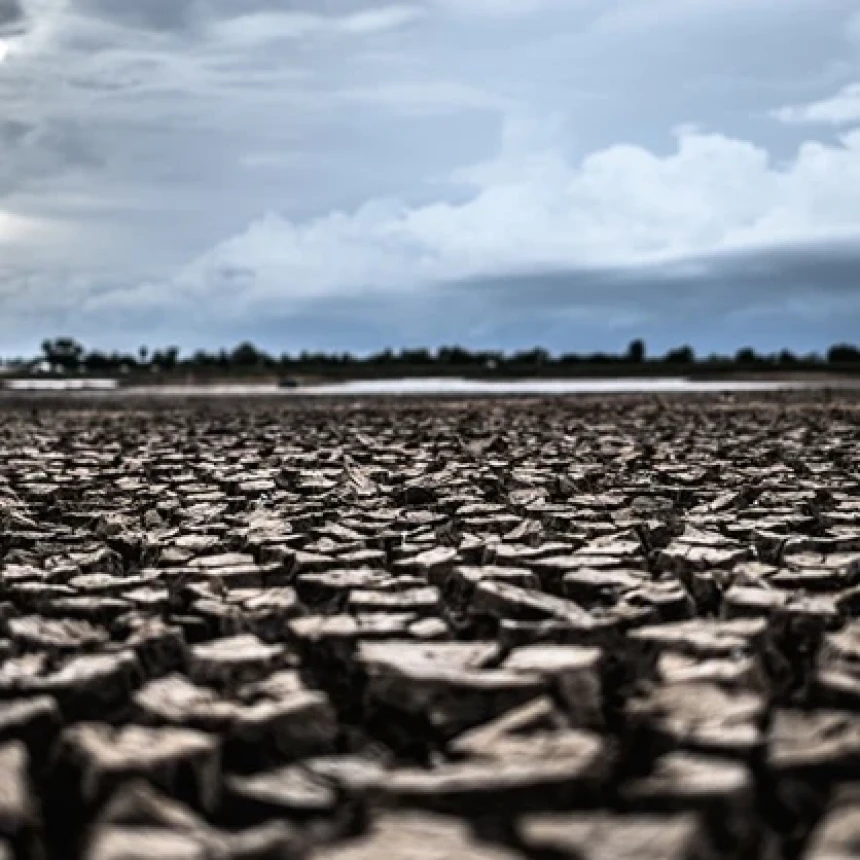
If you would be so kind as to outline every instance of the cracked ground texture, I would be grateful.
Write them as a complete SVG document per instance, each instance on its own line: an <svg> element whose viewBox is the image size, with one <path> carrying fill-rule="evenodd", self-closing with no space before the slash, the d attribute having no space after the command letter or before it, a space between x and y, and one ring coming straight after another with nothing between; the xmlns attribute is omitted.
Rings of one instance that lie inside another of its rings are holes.
<svg viewBox="0 0 860 860"><path fill-rule="evenodd" d="M860 403L847 394L782 393L769 395L486 400L232 400L192 402L52 399L6 401L0 416L0 857L150 860L577 858L581 860L740 858L843 860L860 854Z"/></svg>

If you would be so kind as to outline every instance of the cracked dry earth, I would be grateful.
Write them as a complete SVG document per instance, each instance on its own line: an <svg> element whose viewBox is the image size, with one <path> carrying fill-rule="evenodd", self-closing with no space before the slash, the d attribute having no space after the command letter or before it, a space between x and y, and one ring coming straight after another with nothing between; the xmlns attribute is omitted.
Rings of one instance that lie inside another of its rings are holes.
<svg viewBox="0 0 860 860"><path fill-rule="evenodd" d="M834 860L860 856L860 407L846 398L827 403L812 394L722 398L288 403L233 401L170 406L5 404L0 416L0 858L86 858L92 860L247 860L308 857L323 860L425 860L783 858Z"/></svg>

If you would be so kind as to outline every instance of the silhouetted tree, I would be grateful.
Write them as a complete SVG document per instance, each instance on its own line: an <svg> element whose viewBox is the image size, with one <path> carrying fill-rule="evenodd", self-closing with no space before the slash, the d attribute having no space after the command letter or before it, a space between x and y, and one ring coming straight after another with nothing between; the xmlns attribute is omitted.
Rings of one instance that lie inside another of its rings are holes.
<svg viewBox="0 0 860 860"><path fill-rule="evenodd" d="M833 364L851 364L860 363L860 349L852 345L846 344L835 344L828 349L827 356L828 363Z"/></svg>
<svg viewBox="0 0 860 860"><path fill-rule="evenodd" d="M664 362L668 364L691 364L695 362L695 354L693 349L689 345L685 345L672 350L668 351L664 357Z"/></svg>
<svg viewBox="0 0 860 860"><path fill-rule="evenodd" d="M83 358L83 364L88 373L103 373L115 370L113 363L109 355L99 351L90 351Z"/></svg>
<svg viewBox="0 0 860 860"><path fill-rule="evenodd" d="M80 369L85 350L83 346L74 339L69 337L61 337L53 340L45 340L42 344L42 351L52 371L60 370L64 372L74 372Z"/></svg>
<svg viewBox="0 0 860 860"><path fill-rule="evenodd" d="M196 350L189 359L182 363L191 365L194 367L201 368L208 368L214 366L216 362L216 356L207 352L204 350Z"/></svg>
<svg viewBox="0 0 860 860"><path fill-rule="evenodd" d="M512 361L517 364L523 364L533 366L538 366L546 364L550 358L549 353L544 349L536 347L530 350L518 353L514 355Z"/></svg>
<svg viewBox="0 0 860 860"><path fill-rule="evenodd" d="M428 349L404 349L400 351L399 360L406 364L424 366L431 364L433 360Z"/></svg>
<svg viewBox="0 0 860 860"><path fill-rule="evenodd" d="M646 357L646 347L644 341L641 339L635 339L628 346L626 357L629 362L637 364L640 364L644 362Z"/></svg>
<svg viewBox="0 0 860 860"><path fill-rule="evenodd" d="M243 342L234 348L229 356L229 364L238 368L249 368L261 365L261 353L254 345L248 342ZM217 356L215 360L218 364Z"/></svg>
<svg viewBox="0 0 860 860"><path fill-rule="evenodd" d="M367 362L371 364L377 364L388 365L394 362L395 356L393 352L389 347L380 352L372 355L367 358Z"/></svg>
<svg viewBox="0 0 860 860"><path fill-rule="evenodd" d="M737 364L748 365L759 363L760 358L753 348L749 347L745 347L738 350L735 355L735 361Z"/></svg>
<svg viewBox="0 0 860 860"><path fill-rule="evenodd" d="M151 364L158 370L162 372L169 372L175 369L178 363L179 350L175 345L162 350L156 350L153 354Z"/></svg>
<svg viewBox="0 0 860 860"><path fill-rule="evenodd" d="M447 364L460 365L466 364L471 362L472 357L470 352L463 348L455 345L456 346L443 346L437 352L437 361Z"/></svg>

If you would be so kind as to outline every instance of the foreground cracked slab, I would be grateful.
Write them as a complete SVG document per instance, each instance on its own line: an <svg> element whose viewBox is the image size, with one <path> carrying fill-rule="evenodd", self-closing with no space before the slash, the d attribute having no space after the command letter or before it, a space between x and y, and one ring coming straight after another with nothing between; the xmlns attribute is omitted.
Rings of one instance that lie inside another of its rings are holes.
<svg viewBox="0 0 860 860"><path fill-rule="evenodd" d="M170 405L64 399L0 404L0 857L31 860L207 860L411 858L655 858L844 858L858 855L860 734L860 405L847 391L825 401L813 391L752 396L527 400L218 401Z"/></svg>

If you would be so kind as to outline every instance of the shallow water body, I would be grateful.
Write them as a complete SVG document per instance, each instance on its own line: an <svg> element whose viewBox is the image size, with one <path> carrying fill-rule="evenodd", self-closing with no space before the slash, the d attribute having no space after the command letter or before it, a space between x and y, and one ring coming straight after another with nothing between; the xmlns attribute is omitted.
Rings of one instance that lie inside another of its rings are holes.
<svg viewBox="0 0 860 860"><path fill-rule="evenodd" d="M120 387L111 384L112 380L11 380L7 382L7 390L17 393L78 393L108 397L282 396L286 398L340 396L437 396L536 395L540 396L592 394L720 393L793 390L822 388L832 383L823 381L727 380L693 380L681 378L553 379L493 381L457 378L408 378L402 379L359 380L303 386L296 388L280 388L274 384L215 384L209 385L175 384ZM856 383L842 381L837 387L855 387Z"/></svg>

